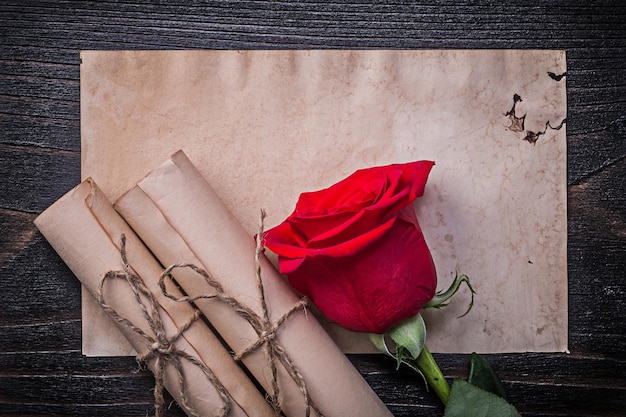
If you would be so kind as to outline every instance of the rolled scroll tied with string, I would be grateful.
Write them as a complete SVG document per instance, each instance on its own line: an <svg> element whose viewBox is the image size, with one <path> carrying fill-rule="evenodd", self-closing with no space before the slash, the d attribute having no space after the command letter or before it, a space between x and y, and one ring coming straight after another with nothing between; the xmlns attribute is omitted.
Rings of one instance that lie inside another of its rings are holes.
<svg viewBox="0 0 626 417"><path fill-rule="evenodd" d="M174 268L168 271L237 356L287 417L320 416L331 417L360 416L383 417L392 415L385 406L313 316L301 307L301 299L264 256L252 237L245 230L183 152L179 151L116 201L115 206L163 265L191 264L208 274L200 280L197 271L191 268ZM219 293L240 303L259 326L253 325L227 303L219 300ZM261 290L257 278L257 267L263 271ZM268 353L275 357L268 361ZM219 289L212 281L219 283ZM294 369L301 377L295 376Z"/></svg>
<svg viewBox="0 0 626 417"><path fill-rule="evenodd" d="M162 417L166 408L162 387L166 389L189 416L204 416L273 417L275 412L205 322L198 319L198 314L191 304L176 302L163 295L158 282L163 270L158 262L114 209L92 180L86 180L68 193L46 210L35 220L35 224L91 295L99 301L103 311L110 315L146 365L155 375L156 414ZM167 285L168 292L176 296L182 295L173 285Z"/></svg>

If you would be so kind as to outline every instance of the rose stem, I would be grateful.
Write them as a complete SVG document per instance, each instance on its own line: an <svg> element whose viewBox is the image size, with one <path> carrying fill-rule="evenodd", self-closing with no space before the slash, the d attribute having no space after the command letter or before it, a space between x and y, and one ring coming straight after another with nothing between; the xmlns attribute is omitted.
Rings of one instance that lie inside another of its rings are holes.
<svg viewBox="0 0 626 417"><path fill-rule="evenodd" d="M450 387L434 358L425 344L420 354L416 361L416 365L423 373L428 383L433 389L445 406L448 402L450 394Z"/></svg>

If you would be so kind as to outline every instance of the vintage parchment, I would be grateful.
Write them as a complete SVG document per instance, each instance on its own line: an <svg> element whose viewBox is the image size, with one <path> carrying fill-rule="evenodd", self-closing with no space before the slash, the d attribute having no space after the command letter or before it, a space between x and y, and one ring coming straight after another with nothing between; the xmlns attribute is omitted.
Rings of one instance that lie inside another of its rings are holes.
<svg viewBox="0 0 626 417"><path fill-rule="evenodd" d="M447 309L426 312L429 348L438 352L478 352L567 351L566 172L566 129L554 130L566 117L565 54L561 51L378 51L82 51L81 77L82 177L92 177L112 202L180 148L184 151L251 235L255 232L260 207L268 211L267 228L274 226L291 212L300 192L325 188L359 168L427 158L436 161L424 195L415 205L438 270L441 289L448 285L455 271L469 275L478 294L472 312L460 319L470 297L465 291ZM107 324L91 316L84 305L84 354L127 354L127 346L106 343L113 338L103 330ZM346 337L341 330L331 329L345 351L362 351L367 344L363 337Z"/></svg>

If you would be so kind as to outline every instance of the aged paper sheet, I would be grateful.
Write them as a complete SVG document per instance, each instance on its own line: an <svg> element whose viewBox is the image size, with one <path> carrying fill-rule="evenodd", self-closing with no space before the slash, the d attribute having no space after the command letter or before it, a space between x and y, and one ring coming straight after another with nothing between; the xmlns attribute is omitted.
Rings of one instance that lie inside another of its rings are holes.
<svg viewBox="0 0 626 417"><path fill-rule="evenodd" d="M274 226L291 213L299 193L327 187L360 168L423 159L436 161L423 197L416 202L416 210L437 266L440 288L446 288L456 271L469 275L478 294L471 312L461 319L470 297L466 291L455 298L447 309L426 312L429 348L437 352L476 352L567 351L566 166L565 126L556 131L566 116L565 55L563 51L378 51L82 51L81 77L82 177L92 177L112 202L178 150L183 150L251 235L255 233L260 207L268 211L267 228ZM128 354L128 345L107 343L114 338L102 330L108 325L89 313L89 297L84 297L84 354ZM368 350L366 339L330 326L331 332L347 352Z"/></svg>

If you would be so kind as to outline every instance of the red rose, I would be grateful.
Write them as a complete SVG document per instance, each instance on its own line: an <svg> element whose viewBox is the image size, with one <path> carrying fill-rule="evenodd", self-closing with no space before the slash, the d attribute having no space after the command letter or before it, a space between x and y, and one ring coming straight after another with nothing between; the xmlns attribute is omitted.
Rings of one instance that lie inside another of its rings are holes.
<svg viewBox="0 0 626 417"><path fill-rule="evenodd" d="M264 234L266 247L278 255L280 272L286 274L290 282L296 289L310 298L327 317L349 330L382 334L400 321L415 316L435 294L437 280L434 265L411 203L423 193L428 175L434 163L429 160L360 170L328 189L301 194L293 213L282 223Z"/></svg>

